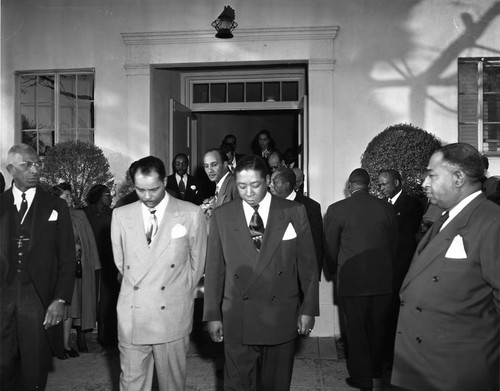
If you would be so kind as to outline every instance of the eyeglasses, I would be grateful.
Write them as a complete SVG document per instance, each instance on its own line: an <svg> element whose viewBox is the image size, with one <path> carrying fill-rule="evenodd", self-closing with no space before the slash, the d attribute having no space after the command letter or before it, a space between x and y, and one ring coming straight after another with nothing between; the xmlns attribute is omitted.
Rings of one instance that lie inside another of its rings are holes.
<svg viewBox="0 0 500 391"><path fill-rule="evenodd" d="M41 161L37 161L35 162L25 162L11 163L15 166L23 170L28 171L33 167L34 167L40 170L43 169L44 165L45 164Z"/></svg>

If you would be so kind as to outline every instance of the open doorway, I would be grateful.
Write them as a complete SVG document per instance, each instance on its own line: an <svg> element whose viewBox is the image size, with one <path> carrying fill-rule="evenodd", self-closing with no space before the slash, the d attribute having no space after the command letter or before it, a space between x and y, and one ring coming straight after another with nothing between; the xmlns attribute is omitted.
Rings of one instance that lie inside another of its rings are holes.
<svg viewBox="0 0 500 391"><path fill-rule="evenodd" d="M198 121L197 128L198 138L197 159L192 159L198 162L196 167L192 167L193 174L201 179L206 176L203 169L203 155L205 151L211 148L219 147L225 135L232 134L236 136L237 140L237 153L246 155L252 153L252 142L257 133L263 129L267 129L270 133L275 143L276 149L282 153L290 148L296 151L298 146L298 113L293 110L274 110L270 111L244 111L238 112L232 111L210 112L196 113Z"/></svg>

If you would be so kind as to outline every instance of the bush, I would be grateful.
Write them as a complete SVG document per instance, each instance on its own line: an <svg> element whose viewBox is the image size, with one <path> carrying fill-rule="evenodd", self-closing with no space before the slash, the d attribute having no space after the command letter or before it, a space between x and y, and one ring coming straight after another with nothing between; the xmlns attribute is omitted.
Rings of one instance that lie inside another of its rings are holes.
<svg viewBox="0 0 500 391"><path fill-rule="evenodd" d="M113 176L110 171L109 163L100 148L92 144L79 141L66 141L57 144L48 151L44 159L44 169L42 173L41 184L46 189L63 182L69 183L72 187L72 196L75 207L79 208L85 205L85 198L88 191L94 184L103 184L107 186L111 189L113 186Z"/></svg>
<svg viewBox="0 0 500 391"><path fill-rule="evenodd" d="M422 176L426 169L429 160L434 151L441 146L441 142L433 135L422 129L410 124L398 124L389 127L375 137L368 145L361 158L361 166L368 171L371 179L371 192L379 197L378 182L378 176L381 169L395 169L399 171L402 177L404 191L412 196L420 197L423 193L421 188Z"/></svg>

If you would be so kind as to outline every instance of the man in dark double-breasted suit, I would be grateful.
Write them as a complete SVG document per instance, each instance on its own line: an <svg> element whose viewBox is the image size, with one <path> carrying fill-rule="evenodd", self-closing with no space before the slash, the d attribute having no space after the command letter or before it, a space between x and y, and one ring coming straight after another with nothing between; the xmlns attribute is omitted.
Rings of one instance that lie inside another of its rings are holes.
<svg viewBox="0 0 500 391"><path fill-rule="evenodd" d="M474 391L499 390L500 368L500 207L489 201L481 191L481 182L484 172L480 153L471 145L463 143L455 143L444 146L432 155L427 168L428 174L423 184L431 203L445 210L443 214L427 232L418 245L413 259L400 291L401 305L396 336L392 383L406 390L421 391Z"/></svg>
<svg viewBox="0 0 500 391"><path fill-rule="evenodd" d="M34 150L26 144L16 144L9 150L7 169L15 181L13 186L0 196L0 257L0 388L7 391L44 390L51 362L50 350L46 331L62 322L65 303L69 303L72 297L76 265L73 231L68 208L66 202L43 191L37 187L43 164Z"/></svg>
<svg viewBox="0 0 500 391"><path fill-rule="evenodd" d="M187 173L189 162L187 155L180 153L175 156L172 166L174 171L174 174L167 176L166 189L177 198L186 201L199 205L204 201L201 182L195 177Z"/></svg>
<svg viewBox="0 0 500 391"><path fill-rule="evenodd" d="M348 348L347 367L350 377L346 379L348 385L365 390L372 390L374 378L380 378L382 374L384 335L392 298L393 283L392 278L394 258L396 254L398 231L395 211L392 206L368 193L370 179L368 173L363 169L356 169L350 175L348 182L350 197L330 205L325 216L325 234L326 264L331 275L336 276L340 316L344 317L348 335Z"/></svg>
<svg viewBox="0 0 500 391"><path fill-rule="evenodd" d="M225 360L224 382L225 390L244 391L282 391L289 390L293 366L296 333L307 335L312 331L315 316L319 315L318 292L318 279L314 246L305 209L302 205L274 196L267 192L269 176L264 160L256 156L245 156L236 166L236 178L240 199L227 203L214 210L211 219L207 258L205 286L204 320L208 322L208 328L212 339L217 342L224 340Z"/></svg>

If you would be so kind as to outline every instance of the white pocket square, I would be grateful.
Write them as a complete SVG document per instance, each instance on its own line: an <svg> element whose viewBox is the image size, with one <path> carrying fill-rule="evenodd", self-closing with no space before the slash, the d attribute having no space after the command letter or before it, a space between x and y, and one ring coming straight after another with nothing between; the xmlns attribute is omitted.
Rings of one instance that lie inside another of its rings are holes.
<svg viewBox="0 0 500 391"><path fill-rule="evenodd" d="M172 239L179 238L185 236L187 231L186 232L186 228L182 225L180 224L176 224L172 229L171 236Z"/></svg>
<svg viewBox="0 0 500 391"><path fill-rule="evenodd" d="M58 212L56 210L52 210L51 215L49 217L48 221L57 221L58 217Z"/></svg>
<svg viewBox="0 0 500 391"><path fill-rule="evenodd" d="M282 240L289 240L293 239L297 237L296 231L294 229L292 224L290 223L289 223L285 232L283 236Z"/></svg>
<svg viewBox="0 0 500 391"><path fill-rule="evenodd" d="M460 235L456 235L453 240L445 255L446 258L461 259L466 259L467 257L464 246L463 239Z"/></svg>

